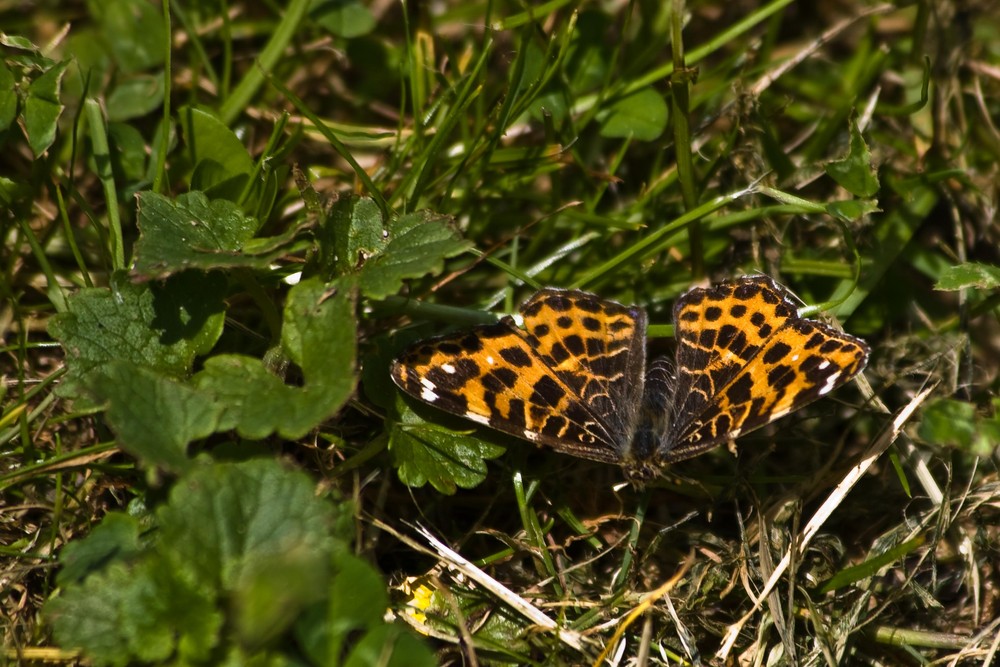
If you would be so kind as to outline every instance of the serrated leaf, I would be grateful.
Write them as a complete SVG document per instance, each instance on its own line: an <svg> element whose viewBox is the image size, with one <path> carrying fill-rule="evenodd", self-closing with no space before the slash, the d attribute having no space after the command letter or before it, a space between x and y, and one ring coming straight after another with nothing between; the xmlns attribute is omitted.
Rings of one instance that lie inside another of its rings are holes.
<svg viewBox="0 0 1000 667"><path fill-rule="evenodd" d="M320 261L322 274L329 277L348 274L355 271L370 257L382 251L388 242L388 232L380 211L374 200L353 195L348 195L340 198L333 204L323 217L320 227Z"/></svg>
<svg viewBox="0 0 1000 667"><path fill-rule="evenodd" d="M600 135L610 138L632 138L642 141L652 141L658 138L666 128L669 110L663 96L652 88L647 87L639 90L614 102L602 123Z"/></svg>
<svg viewBox="0 0 1000 667"><path fill-rule="evenodd" d="M283 632L306 606L326 598L330 587L329 561L334 549L332 507L315 495L313 482L303 473L287 470L269 459L201 466L180 480L171 491L168 502L155 513L159 526L140 553L110 553L105 534L86 538L76 552L94 555L103 551L114 560L81 582L67 582L60 596L45 606L60 644L83 648L92 664L113 665L169 661L184 665L196 660L209 665L209 653L221 641L231 641L230 633L220 634L222 626L243 631L241 646L251 649Z"/></svg>
<svg viewBox="0 0 1000 667"><path fill-rule="evenodd" d="M286 304L282 334L286 352L302 369L305 384L301 387L289 386L266 369L259 360L235 355L220 355L206 361L205 369L194 378L198 389L210 401L221 406L220 429L235 429L246 437L260 439L275 431L289 439L297 439L337 412L352 395L357 380L356 363L356 319L353 296L347 290L331 290L314 278L298 284L290 292Z"/></svg>
<svg viewBox="0 0 1000 667"><path fill-rule="evenodd" d="M950 267L943 272L935 286L935 290L951 291L972 288L995 290L1000 286L1000 267L981 263L964 263Z"/></svg>
<svg viewBox="0 0 1000 667"><path fill-rule="evenodd" d="M856 120L852 120L850 130L851 139L849 153L843 160L829 163L825 168L826 172L840 185L856 197L867 199L874 197L878 193L879 185L877 172L873 166L871 153L857 125Z"/></svg>
<svg viewBox="0 0 1000 667"><path fill-rule="evenodd" d="M336 536L352 532L354 512L345 506L338 510L315 494L315 483L302 472L289 470L269 458L232 463L209 464L194 469L176 482L165 504L153 513L158 527L136 540L138 522L123 515L113 515L77 546L63 550L64 565L78 572L65 578L58 596L48 602L44 610L60 646L82 649L90 665L161 664L218 664L228 656L243 664L300 663L302 650L314 658L313 664L340 664L361 645L366 656L374 648L363 638L382 627L387 604L384 581L370 565L350 553L350 548ZM406 648L399 664L424 664L426 649L403 627L392 625L410 636L384 635L387 656L394 645ZM300 647L287 652L293 641L288 631L294 625Z"/></svg>
<svg viewBox="0 0 1000 667"><path fill-rule="evenodd" d="M205 660L216 638L222 620L214 601L195 592L158 558L149 557L132 566L116 561L101 572L89 577L81 584L66 587L61 596L50 601L44 609L52 624L56 640L63 646L81 648L92 664L122 666L138 662L161 662L178 652L190 659Z"/></svg>
<svg viewBox="0 0 1000 667"><path fill-rule="evenodd" d="M50 321L49 332L65 347L69 372L59 389L63 396L80 397L96 371L112 361L125 361L141 367L156 369L167 375L179 377L188 371L196 355L206 353L220 336L224 318L222 299L226 281L220 276L207 275L178 276L160 285L132 284L123 273L115 273L108 288L82 289L69 300L67 312L55 315Z"/></svg>
<svg viewBox="0 0 1000 667"><path fill-rule="evenodd" d="M397 234L394 227L390 228L391 240L382 252L364 264L360 272L359 287L363 294L372 299L381 299L396 293L400 290L405 279L422 277L429 274L436 275L444 269L444 259L458 255L470 248L472 243L463 239L448 223L448 218L423 211L418 219L407 216L401 219L404 231Z"/></svg>
<svg viewBox="0 0 1000 667"><path fill-rule="evenodd" d="M107 514L85 539L69 542L60 554L60 569L57 576L57 584L62 587L81 582L91 573L99 570L111 562L117 560L129 560L140 552L139 522L136 518L120 512L112 512Z"/></svg>
<svg viewBox="0 0 1000 667"><path fill-rule="evenodd" d="M398 397L397 406L401 419L392 426L389 435L389 449L400 480L411 487L420 487L429 482L437 491L451 495L459 488L473 488L485 479L487 468L485 461L499 456L504 452L504 448L465 434L454 432L421 420L406 404L404 398Z"/></svg>
<svg viewBox="0 0 1000 667"><path fill-rule="evenodd" d="M267 267L271 256L249 256L239 252L258 230L259 222L243 214L239 206L225 199L210 200L203 192L191 192L180 196L173 200L152 192L143 192L138 195L139 207L137 223L142 233L135 246L135 273L147 277L164 277L186 269L207 269L238 266Z"/></svg>
<svg viewBox="0 0 1000 667"><path fill-rule="evenodd" d="M295 559L312 558L306 554L327 554L334 547L330 533L333 516L330 506L316 497L314 484L303 472L285 469L275 461L260 459L236 463L218 464L195 469L171 489L169 502L156 513L160 527L159 548L174 565L190 571L201 585L229 592L235 591L251 577L261 559L281 556Z"/></svg>
<svg viewBox="0 0 1000 667"><path fill-rule="evenodd" d="M162 467L177 471L186 469L191 464L186 454L187 446L192 441L206 437L217 430L222 406L207 400L205 396L190 386L129 362L110 361L97 374L89 387L97 402L107 404L106 419L114 430L121 447L142 460L148 465Z"/></svg>

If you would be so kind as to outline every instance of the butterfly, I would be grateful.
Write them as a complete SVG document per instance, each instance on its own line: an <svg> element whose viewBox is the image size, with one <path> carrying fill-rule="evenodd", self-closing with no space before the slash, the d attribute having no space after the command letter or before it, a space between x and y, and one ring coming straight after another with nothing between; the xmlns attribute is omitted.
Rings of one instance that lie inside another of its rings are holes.
<svg viewBox="0 0 1000 667"><path fill-rule="evenodd" d="M870 349L864 341L825 324L798 316L799 303L787 290L765 275L753 275L687 291L674 302L673 317L677 344L675 361L657 357L646 367L647 314L639 306L626 306L583 291L546 288L536 293L520 307L520 324L510 315L495 323L419 342L403 352L392 364L391 376L398 387L416 399L472 421L578 457L620 465L629 479L640 483L659 475L665 465L689 458L771 422L811 402L854 378L867 364Z"/></svg>

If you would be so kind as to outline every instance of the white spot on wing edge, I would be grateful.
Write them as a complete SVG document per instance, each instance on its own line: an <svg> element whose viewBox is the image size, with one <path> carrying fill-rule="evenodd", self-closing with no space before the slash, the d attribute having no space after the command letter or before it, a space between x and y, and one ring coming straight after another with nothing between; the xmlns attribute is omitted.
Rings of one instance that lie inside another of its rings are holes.
<svg viewBox="0 0 1000 667"><path fill-rule="evenodd" d="M440 366L443 371L449 374L454 374L456 371L455 367L449 363L445 363Z"/></svg>
<svg viewBox="0 0 1000 667"><path fill-rule="evenodd" d="M768 423L775 421L785 416L791 412L791 408L784 408L784 409L776 411L772 413L768 416Z"/></svg>
<svg viewBox="0 0 1000 667"><path fill-rule="evenodd" d="M523 437L527 440L531 442L535 442L539 439L539 435L537 432L525 429L523 432Z"/></svg>
<svg viewBox="0 0 1000 667"><path fill-rule="evenodd" d="M818 395L822 396L830 392L835 386L837 382L841 375L841 371L837 370L828 377L824 386L819 390Z"/></svg>
<svg viewBox="0 0 1000 667"><path fill-rule="evenodd" d="M431 404L439 399L439 397L436 393L436 385L426 378L421 378L420 383L423 388L420 395L421 399Z"/></svg>
<svg viewBox="0 0 1000 667"><path fill-rule="evenodd" d="M477 423L489 426L489 418L483 415L476 413L470 412L465 413L464 417L469 420Z"/></svg>

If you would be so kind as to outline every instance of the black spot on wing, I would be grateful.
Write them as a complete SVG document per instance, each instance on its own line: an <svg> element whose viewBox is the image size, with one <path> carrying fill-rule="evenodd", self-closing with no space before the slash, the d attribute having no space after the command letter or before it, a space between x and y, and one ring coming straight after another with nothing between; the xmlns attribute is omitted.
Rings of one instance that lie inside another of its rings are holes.
<svg viewBox="0 0 1000 667"><path fill-rule="evenodd" d="M790 353L792 348L787 344L783 342L777 342L766 350L762 358L764 363L770 365L782 360Z"/></svg>
<svg viewBox="0 0 1000 667"><path fill-rule="evenodd" d="M753 382L750 374L744 374L730 384L726 391L726 395L731 403L742 403L750 401L753 388Z"/></svg>
<svg viewBox="0 0 1000 667"><path fill-rule="evenodd" d="M797 374L792 367L780 363L769 371L767 377L768 383L771 388L777 390L783 390L793 383Z"/></svg>
<svg viewBox="0 0 1000 667"><path fill-rule="evenodd" d="M425 374L426 379L432 383L439 390L455 391L461 388L470 380L480 375L480 369L477 363L469 358L460 358L453 361L454 372L450 373L439 367L430 368Z"/></svg>
<svg viewBox="0 0 1000 667"><path fill-rule="evenodd" d="M521 368L525 368L532 365L532 361L528 354L523 349L516 347L508 347L499 350L499 354L503 360L515 367Z"/></svg>
<svg viewBox="0 0 1000 667"><path fill-rule="evenodd" d="M585 351L584 343L579 335L573 334L572 335L565 337L562 342L566 349L571 354L578 357L583 355Z"/></svg>
<svg viewBox="0 0 1000 667"><path fill-rule="evenodd" d="M533 391L529 399L530 403L538 405L556 407L566 394L565 390L551 376L543 375L532 387Z"/></svg>

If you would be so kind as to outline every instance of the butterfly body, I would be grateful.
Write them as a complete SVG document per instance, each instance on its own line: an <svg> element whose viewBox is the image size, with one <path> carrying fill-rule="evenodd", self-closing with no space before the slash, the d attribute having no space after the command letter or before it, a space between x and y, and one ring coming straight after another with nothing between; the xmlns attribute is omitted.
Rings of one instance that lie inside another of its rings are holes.
<svg viewBox="0 0 1000 667"><path fill-rule="evenodd" d="M696 455L780 417L844 384L864 368L869 350L864 342L819 322L798 317L796 302L768 276L747 276L708 288L694 288L678 298L673 313L678 344L675 363L656 358L646 369L646 313L641 307L623 305L579 290L542 289L520 307L523 329L509 316L494 324L417 343L395 360L390 374L405 393L446 411L496 429L583 458L621 465L629 478L638 482L655 477L664 466Z"/></svg>

